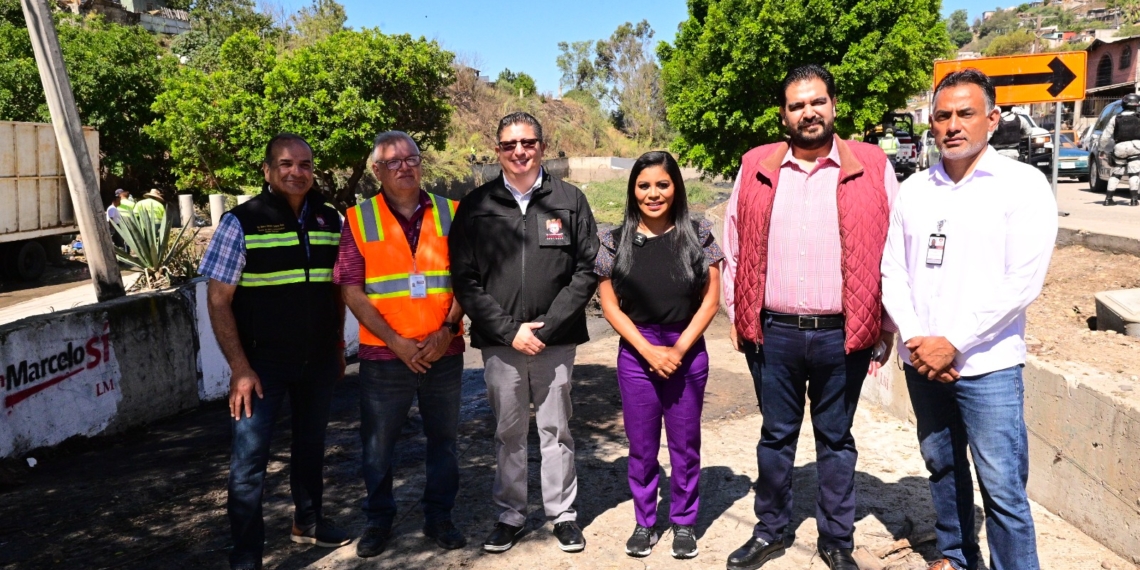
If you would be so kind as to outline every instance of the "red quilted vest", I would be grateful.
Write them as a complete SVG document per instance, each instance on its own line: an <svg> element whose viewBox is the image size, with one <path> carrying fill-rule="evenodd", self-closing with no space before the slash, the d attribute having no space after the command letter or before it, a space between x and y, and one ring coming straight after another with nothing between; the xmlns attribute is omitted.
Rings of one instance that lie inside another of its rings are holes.
<svg viewBox="0 0 1140 570"><path fill-rule="evenodd" d="M871 347L879 339L882 314L880 266L889 224L889 204L883 186L887 157L877 146L859 142L837 139L840 171L837 199L842 250L843 306L846 319L846 353ZM788 143L781 142L754 148L743 156L740 193L738 198L737 221L740 258L735 278L735 325L741 338L762 345L763 339L759 316L763 306L768 264L767 256L769 230L781 164L788 150Z"/></svg>

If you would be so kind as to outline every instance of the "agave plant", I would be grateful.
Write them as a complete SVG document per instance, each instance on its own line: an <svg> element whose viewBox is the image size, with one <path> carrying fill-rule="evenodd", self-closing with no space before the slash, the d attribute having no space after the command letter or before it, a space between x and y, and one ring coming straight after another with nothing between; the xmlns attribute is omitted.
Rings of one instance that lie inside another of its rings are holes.
<svg viewBox="0 0 1140 570"><path fill-rule="evenodd" d="M177 234L172 237L172 228L168 215L156 220L147 209L135 209L134 214L112 221L112 225L129 249L115 248L116 258L130 268L138 271L141 275L135 286L137 288L160 288L177 284L194 276L198 260L193 245L198 232L197 228L188 234L187 230L192 224L184 224Z"/></svg>

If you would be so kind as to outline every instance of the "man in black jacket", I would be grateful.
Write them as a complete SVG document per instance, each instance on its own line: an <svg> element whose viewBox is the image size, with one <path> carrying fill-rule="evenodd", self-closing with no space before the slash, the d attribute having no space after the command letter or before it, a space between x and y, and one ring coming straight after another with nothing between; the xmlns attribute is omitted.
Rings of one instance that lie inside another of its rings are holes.
<svg viewBox="0 0 1140 570"><path fill-rule="evenodd" d="M527 436L529 428L529 404L534 405L540 439L542 496L546 515L554 521L554 532L564 552L583 551L586 542L576 522L575 500L577 488L573 441L567 424L571 414L570 381L577 344L588 341L584 308L597 287L593 266L598 247L595 222L586 199L579 189L547 174L542 169L543 152L542 127L532 115L519 112L504 117L499 123L497 148L504 175L474 190L460 202L449 238L453 288L459 303L472 320L471 345L482 350L489 401L497 421L496 440L497 467L492 499L502 509L497 524L483 546L487 552L504 552L512 547L525 521L527 501Z"/></svg>

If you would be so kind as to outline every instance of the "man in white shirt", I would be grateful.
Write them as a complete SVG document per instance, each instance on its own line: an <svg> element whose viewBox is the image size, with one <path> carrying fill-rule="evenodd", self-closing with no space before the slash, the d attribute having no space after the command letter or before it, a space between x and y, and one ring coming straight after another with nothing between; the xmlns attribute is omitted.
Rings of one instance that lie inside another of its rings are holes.
<svg viewBox="0 0 1140 570"><path fill-rule="evenodd" d="M937 543L944 557L930 567L936 570L972 570L978 567L979 548L974 529L973 488L967 455L968 445L982 490L992 570L1039 570L1035 532L1025 489L1028 475L1027 431L1023 415L1023 383L1025 310L1042 289L1057 231L1056 204L1046 178L1036 169L998 154L986 141L1000 121L991 80L974 68L948 74L935 89L930 128L943 156L940 163L904 182L894 204L882 266L884 306L900 330L899 354L907 360L905 371L937 517Z"/></svg>

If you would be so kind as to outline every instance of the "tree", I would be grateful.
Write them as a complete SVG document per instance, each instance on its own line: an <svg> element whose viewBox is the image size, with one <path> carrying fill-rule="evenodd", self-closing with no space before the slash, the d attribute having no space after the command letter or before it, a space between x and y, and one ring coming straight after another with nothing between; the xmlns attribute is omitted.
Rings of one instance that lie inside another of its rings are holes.
<svg viewBox="0 0 1140 570"><path fill-rule="evenodd" d="M951 41L960 48L973 40L973 31L971 30L967 20L967 11L964 9L960 9L953 12L947 22L947 29Z"/></svg>
<svg viewBox="0 0 1140 570"><path fill-rule="evenodd" d="M891 0L691 0L689 18L681 24L673 44L660 44L657 51L661 61L669 123L680 133L672 145L682 158L709 173L734 174L745 151L759 144L780 140L784 132L779 120L778 98L785 71L810 62L822 65L835 75L838 99L836 128L841 135L847 136L881 120L885 112L905 106L908 97L931 88L931 61L952 54L954 47L939 16L940 0L895 1Z"/></svg>
<svg viewBox="0 0 1140 570"><path fill-rule="evenodd" d="M1016 30L1005 34L995 37L984 50L983 54L988 57L1030 53L1035 39L1034 33L1028 30Z"/></svg>
<svg viewBox="0 0 1140 570"><path fill-rule="evenodd" d="M1121 24L1135 24L1140 23L1140 0L1107 0L1106 7L1110 9L1117 9L1121 10Z"/></svg>
<svg viewBox="0 0 1140 570"><path fill-rule="evenodd" d="M1008 10L998 9L987 19L979 23L977 31L979 37L982 38L1006 34L1019 28L1021 24L1020 19L1016 10Z"/></svg>
<svg viewBox="0 0 1140 570"><path fill-rule="evenodd" d="M610 104L616 125L634 138L652 143L665 129L665 107L662 98L661 73L650 45L654 33L646 19L635 25L627 22L619 26L608 40L597 41L594 66L600 81L600 99Z"/></svg>
<svg viewBox="0 0 1140 570"><path fill-rule="evenodd" d="M583 91L594 91L598 80L598 73L593 63L595 41L580 41L571 43L559 42L558 47L561 53L556 59L556 63L561 73L560 86L570 91L574 90Z"/></svg>
<svg viewBox="0 0 1140 570"><path fill-rule="evenodd" d="M162 117L148 131L169 145L181 189L237 192L240 187L260 184L259 165L265 142L277 132L288 131L306 138L314 148L315 174L322 189L342 210L356 202L355 196L375 134L390 129L402 129L415 138L423 150L443 148L452 110L446 99L446 88L454 81L453 54L441 49L437 43L402 35L388 36L375 29L340 32L293 52L277 54L271 42L246 31L233 35L222 47L219 67L210 73L186 67L167 82L167 90L153 105Z"/></svg>
<svg viewBox="0 0 1140 570"><path fill-rule="evenodd" d="M334 0L312 0L312 5L302 8L291 19L292 25L299 37L300 45L310 45L345 29L347 18L344 6Z"/></svg>
<svg viewBox="0 0 1140 570"><path fill-rule="evenodd" d="M149 106L162 90L163 77L170 73L174 65L173 58L165 57L154 36L138 26L123 26L107 22L100 17L86 18L61 13L56 15L59 40L82 123L100 131L102 179L109 175L127 180L127 186L145 186L165 183L167 174L164 148L144 132L143 127L157 118ZM47 122L51 120L27 31L21 19L20 25L0 20L0 120Z"/></svg>
<svg viewBox="0 0 1140 570"><path fill-rule="evenodd" d="M537 88L535 80L528 74L521 72L517 74L506 68L499 75L496 81L496 85L514 94L520 94L524 97L528 97L537 93Z"/></svg>

